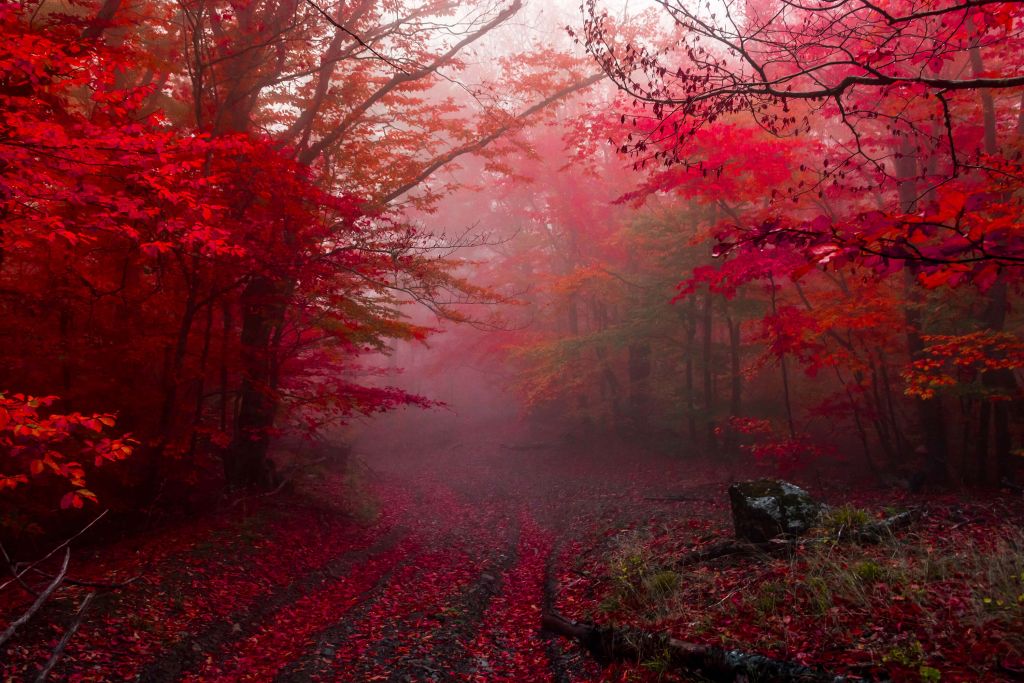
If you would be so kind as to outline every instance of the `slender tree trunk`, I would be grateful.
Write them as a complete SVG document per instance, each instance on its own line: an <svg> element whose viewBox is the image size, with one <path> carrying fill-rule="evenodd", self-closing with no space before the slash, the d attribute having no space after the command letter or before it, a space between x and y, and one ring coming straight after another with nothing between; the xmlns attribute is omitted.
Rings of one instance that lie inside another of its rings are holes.
<svg viewBox="0 0 1024 683"><path fill-rule="evenodd" d="M726 322L729 330L730 346L730 402L729 406L730 417L739 417L742 412L742 390L741 347L741 336L740 321L727 315ZM737 447L736 434L730 425L726 430L726 436L725 451L730 454L735 454Z"/></svg>
<svg viewBox="0 0 1024 683"><path fill-rule="evenodd" d="M704 411L707 445L711 453L717 453L717 440L715 432L714 413L713 358L712 340L713 324L713 303L712 294L709 288L705 293L702 319L703 347L703 379Z"/></svg>
<svg viewBox="0 0 1024 683"><path fill-rule="evenodd" d="M640 435L647 433L649 426L650 400L651 350L650 345L642 342L629 344L627 350L628 356L627 360L629 381L630 420L632 429Z"/></svg>
<svg viewBox="0 0 1024 683"><path fill-rule="evenodd" d="M937 397L930 399L914 399L920 428L923 432L924 446L927 461L928 479L932 484L941 485L948 483L947 461L948 457L948 442L941 400ZM907 346L910 359L917 359L925 348L921 337L923 300L912 269L906 269L904 285L906 294L905 320L907 325ZM898 188L900 210L904 213L909 213L914 209L917 199L917 166L916 151L910 138L904 138L896 160L897 177L901 178Z"/></svg>
<svg viewBox="0 0 1024 683"><path fill-rule="evenodd" d="M789 434L791 439L795 439L796 435L795 422L792 406L790 383L787 360L785 353L782 353L779 358L783 387L785 409ZM769 276L769 284L771 288L771 310L773 316L777 315L777 291L773 276Z"/></svg>
<svg viewBox="0 0 1024 683"><path fill-rule="evenodd" d="M198 444L198 428L202 423L206 386L206 371L208 363L212 337L214 305L209 301L207 308L203 336L203 342L199 362L199 371L195 383L195 403L189 451L190 460L195 455Z"/></svg>
<svg viewBox="0 0 1024 683"><path fill-rule="evenodd" d="M687 314L685 372L684 382L685 396L685 411L689 437L691 444L696 444L698 437L696 415L696 398L694 382L694 357L696 352L695 343L697 326L696 307L697 302L695 297L691 296L688 303Z"/></svg>
<svg viewBox="0 0 1024 683"><path fill-rule="evenodd" d="M567 305L567 322L569 335L574 339L578 339L580 335L579 314L579 305L578 296L574 293L569 295ZM589 411L589 401L586 391L581 388L576 397L576 404L581 416L581 426L585 436L589 435L593 429L593 421ZM579 351L574 349L572 353L573 361L579 362Z"/></svg>
<svg viewBox="0 0 1024 683"><path fill-rule="evenodd" d="M1010 474L1012 445L1010 430L1009 406L1005 400L992 401L983 396L979 441L979 447L985 449L985 454L980 454L979 465L983 473L983 482L994 487ZM987 293L987 304L983 319L984 325L990 330L997 332L1004 330L1009 297L1005 280L998 280ZM982 88L979 92L983 110L984 146L987 154L994 156L998 153L998 135L995 105L991 91ZM1011 370L998 370L984 373L982 380L984 386L993 393L1013 395L1018 384ZM973 41L969 53L973 75L978 78L984 75L984 62L977 41ZM994 439L990 456L985 457L989 447L988 438L990 417ZM1021 129L1018 133L1024 131L1024 112L1021 113Z"/></svg>
<svg viewBox="0 0 1024 683"><path fill-rule="evenodd" d="M233 327L230 301L224 301L222 308L222 329L220 349L220 412L219 429L225 435L228 430L229 395L229 373L228 362L230 347L230 340Z"/></svg>

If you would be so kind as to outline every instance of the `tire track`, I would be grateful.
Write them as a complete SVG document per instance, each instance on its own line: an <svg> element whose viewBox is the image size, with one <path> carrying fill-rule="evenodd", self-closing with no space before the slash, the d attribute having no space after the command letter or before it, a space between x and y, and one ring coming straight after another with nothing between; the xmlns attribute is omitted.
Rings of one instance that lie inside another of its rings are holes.
<svg viewBox="0 0 1024 683"><path fill-rule="evenodd" d="M415 548L415 544L399 529L380 537L375 546L348 554L334 563L330 571L319 572L287 590L276 593L271 601L258 607L244 626L231 627L232 632L224 637L221 625L216 634L225 639L204 657L199 666L185 672L180 681L207 681L268 680L283 666L297 649L305 648L311 637L342 614L364 603L384 577L406 558Z"/></svg>
<svg viewBox="0 0 1024 683"><path fill-rule="evenodd" d="M514 519L501 525L506 530L500 544L494 544L499 539L479 538L480 547L467 547L464 551L486 555L484 560L474 563L479 565L479 572L474 580L444 602L440 610L426 620L415 614L404 620L391 637L378 643L367 655L357 675L334 679L350 681L371 680L375 675L392 683L448 681L467 676L478 666L467 651L493 598L501 592L504 576L516 562L520 529ZM450 559L457 560L459 555L448 552ZM418 633L423 636L409 636Z"/></svg>
<svg viewBox="0 0 1024 683"><path fill-rule="evenodd" d="M365 619L382 593L386 590L396 572L401 570L412 558L407 558L382 575L360 604L347 612L344 619L322 631L317 637L314 647L309 649L304 657L293 661L283 667L274 678L275 683L305 683L323 677L330 669L330 664L339 646L351 637L358 623Z"/></svg>

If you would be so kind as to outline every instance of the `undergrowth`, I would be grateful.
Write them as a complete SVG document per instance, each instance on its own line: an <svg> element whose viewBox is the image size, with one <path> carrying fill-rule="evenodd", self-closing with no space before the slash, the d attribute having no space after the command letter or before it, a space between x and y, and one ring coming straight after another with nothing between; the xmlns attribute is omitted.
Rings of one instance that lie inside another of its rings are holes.
<svg viewBox="0 0 1024 683"><path fill-rule="evenodd" d="M931 682L999 680L1006 661L1018 662L1024 654L1024 530L998 518L982 524L953 524L936 518L872 544L853 543L849 533L879 520L883 516L850 505L830 509L817 530L789 557L731 559L678 569L682 548L670 553L659 532L638 530L620 534L606 560L603 618L617 623L668 631L676 637L740 648L812 663L885 667L899 680ZM648 668L658 670L658 662L649 662ZM681 524L675 533L686 534Z"/></svg>

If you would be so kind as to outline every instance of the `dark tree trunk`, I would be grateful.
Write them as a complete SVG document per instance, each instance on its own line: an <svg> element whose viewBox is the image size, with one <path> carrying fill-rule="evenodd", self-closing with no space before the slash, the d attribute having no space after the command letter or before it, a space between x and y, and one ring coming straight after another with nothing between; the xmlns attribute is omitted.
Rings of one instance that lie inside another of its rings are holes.
<svg viewBox="0 0 1024 683"><path fill-rule="evenodd" d="M704 411L707 445L711 453L717 452L717 440L715 432L714 413L713 360L712 338L713 326L712 293L708 290L705 295L702 319L703 329L703 337L702 342Z"/></svg>
<svg viewBox="0 0 1024 683"><path fill-rule="evenodd" d="M274 332L283 322L287 304L293 285L290 281L259 275L252 278L241 295L242 311L241 345L242 349L242 379L233 440L224 457L226 482L231 489L273 485L275 478L272 465L268 457L270 434L278 408L278 398L273 386L274 369L272 343Z"/></svg>
<svg viewBox="0 0 1024 683"><path fill-rule="evenodd" d="M920 429L923 433L927 462L927 477L930 483L941 485L948 483L948 443L944 415L940 398L914 400ZM898 187L900 210L904 213L911 213L915 207L917 199L917 165L916 150L909 138L905 137L896 159L897 176L902 179ZM923 302L913 271L908 269L906 273L905 284L906 297L905 320L907 324L907 347L910 360L917 359L925 348L921 335L922 321L921 309Z"/></svg>
<svg viewBox="0 0 1024 683"><path fill-rule="evenodd" d="M685 411L690 441L694 445L698 439L696 419L696 400L694 382L694 364L696 329L696 298L691 296L689 300L686 316L686 328L685 391Z"/></svg>
<svg viewBox="0 0 1024 683"><path fill-rule="evenodd" d="M730 402L730 417L737 417L741 415L742 409L742 374L740 353L741 337L740 322L727 315L726 320L729 329L730 345L730 377L731 381ZM727 453L733 453L737 450L736 435L733 429L729 427L726 432L726 439L725 449Z"/></svg>
<svg viewBox="0 0 1024 683"><path fill-rule="evenodd" d="M628 362L630 417L633 429L639 433L645 433L649 426L650 400L651 349L648 343L634 343L627 346Z"/></svg>

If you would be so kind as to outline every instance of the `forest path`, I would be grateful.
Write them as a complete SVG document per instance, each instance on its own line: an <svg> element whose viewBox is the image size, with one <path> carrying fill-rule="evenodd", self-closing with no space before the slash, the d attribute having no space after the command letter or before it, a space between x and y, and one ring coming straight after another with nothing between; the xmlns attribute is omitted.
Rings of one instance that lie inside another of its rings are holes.
<svg viewBox="0 0 1024 683"><path fill-rule="evenodd" d="M146 581L104 598L67 649L54 680L225 681L597 681L601 675L576 647L537 632L547 572L574 553L595 518L624 529L651 512L644 499L689 484L677 461L640 457L623 450L586 448L559 440L526 439L508 430L475 430L472 437L456 439L446 433L383 428L361 437L353 470L362 474L357 490L379 509L372 523L360 523L331 503L354 488L329 470L299 483L299 493L266 498L247 511L232 510L217 520L189 524L162 537L105 549L95 564L78 569L79 576L126 575L141 563L146 565ZM73 590L9 647L2 670L5 680L29 680L77 603Z"/></svg>

